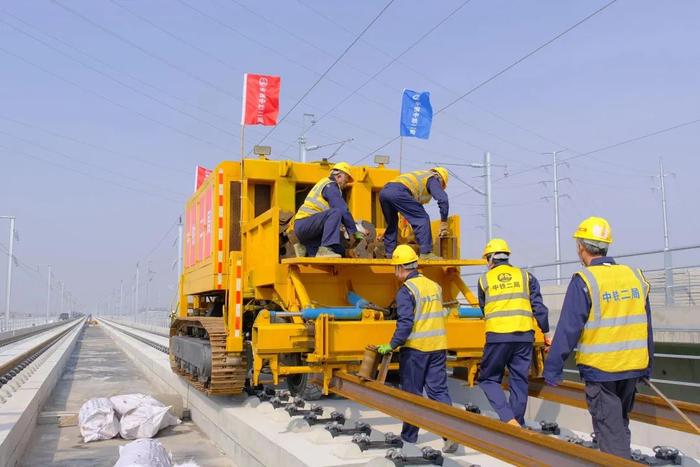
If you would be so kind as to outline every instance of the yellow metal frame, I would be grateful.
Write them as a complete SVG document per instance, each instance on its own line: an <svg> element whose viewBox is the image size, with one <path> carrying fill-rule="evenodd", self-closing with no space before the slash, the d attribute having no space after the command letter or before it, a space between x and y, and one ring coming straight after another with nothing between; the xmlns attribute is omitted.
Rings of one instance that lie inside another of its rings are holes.
<svg viewBox="0 0 700 467"><path fill-rule="evenodd" d="M334 266L355 265L378 266L391 266L391 259L367 258L347 258L305 257L303 258L287 258L282 260L281 264L308 265L319 265ZM453 267L466 266L485 265L487 261L479 259L446 259L442 260L418 260L418 266L432 266Z"/></svg>
<svg viewBox="0 0 700 467"><path fill-rule="evenodd" d="M355 370L368 344L390 341L396 325L394 320L385 320L381 312L365 309L359 320L336 320L328 315L320 315L316 320L305 323L274 323L269 312L260 313L255 322L253 332L254 364L254 383L258 382L259 375L264 365L268 363L274 381L291 372L320 374L323 385L323 392L327 392L332 372L328 368L350 371ZM315 305L313 297L325 305L345 304L343 298L348 289L361 290L361 295L381 305L387 305L378 300L391 301L398 286L389 259L359 259L296 258L282 260L281 265L288 265L288 275L296 300L289 308L297 310ZM483 264L483 260L438 260L420 262L420 268L425 275L442 284L444 302L449 303L450 315L446 324L448 344L452 357L449 362L450 367L466 369L467 384L473 385L478 363L482 355L485 337L483 319L459 318L457 297L461 294L471 306L477 306L477 300L459 275L459 266ZM287 368L280 364L280 355L294 352L303 355L307 365ZM362 282L359 278L365 278L370 285Z"/></svg>

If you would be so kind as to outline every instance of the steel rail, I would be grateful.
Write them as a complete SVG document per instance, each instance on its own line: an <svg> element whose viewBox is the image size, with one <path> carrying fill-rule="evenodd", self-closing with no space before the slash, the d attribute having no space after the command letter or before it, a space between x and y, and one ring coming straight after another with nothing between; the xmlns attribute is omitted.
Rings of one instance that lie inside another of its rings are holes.
<svg viewBox="0 0 700 467"><path fill-rule="evenodd" d="M695 434L694 430L674 411L659 397L637 393L633 409L629 414L631 419L663 427ZM558 403L581 408L587 408L584 390L584 384L571 381L563 381L557 386L549 386L542 380L529 380L529 395L538 398ZM696 425L700 424L700 404L673 400L674 402Z"/></svg>
<svg viewBox="0 0 700 467"><path fill-rule="evenodd" d="M80 323L75 323L66 329L16 356L0 365L0 377L10 380L24 368L19 368L24 361L38 355L46 350L76 327Z"/></svg>
<svg viewBox="0 0 700 467"><path fill-rule="evenodd" d="M116 330L122 333L156 349L165 354L169 354L169 348L148 339L126 330L124 327L129 327L128 325L124 325L110 321L101 317L100 320L105 322ZM151 333L155 335L160 336L159 334ZM150 332L148 331L142 331L145 332Z"/></svg>
<svg viewBox="0 0 700 467"><path fill-rule="evenodd" d="M535 432L512 426L490 418L472 413L396 389L374 381L363 381L359 377L342 372L337 372L331 382L330 391L334 393L385 413L438 435L515 465L529 466L598 465L613 466L639 466L635 462L570 443L560 439L546 436Z"/></svg>

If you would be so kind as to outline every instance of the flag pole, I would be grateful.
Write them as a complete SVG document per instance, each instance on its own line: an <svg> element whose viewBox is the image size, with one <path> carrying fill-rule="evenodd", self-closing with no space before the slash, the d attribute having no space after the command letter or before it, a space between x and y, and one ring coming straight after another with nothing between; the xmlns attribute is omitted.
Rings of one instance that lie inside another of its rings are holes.
<svg viewBox="0 0 700 467"><path fill-rule="evenodd" d="M240 135L241 149L241 161L244 157L244 136L245 120L247 100L247 91L248 73L244 73L243 82L242 100L241 101L242 105L241 110L241 131Z"/></svg>
<svg viewBox="0 0 700 467"><path fill-rule="evenodd" d="M240 140L241 142L241 159L243 159L245 154L244 149L244 131L245 125L243 124L241 124Z"/></svg>
<svg viewBox="0 0 700 467"><path fill-rule="evenodd" d="M403 136L400 136L399 158L399 170L401 173L402 169L402 161L403 143Z"/></svg>

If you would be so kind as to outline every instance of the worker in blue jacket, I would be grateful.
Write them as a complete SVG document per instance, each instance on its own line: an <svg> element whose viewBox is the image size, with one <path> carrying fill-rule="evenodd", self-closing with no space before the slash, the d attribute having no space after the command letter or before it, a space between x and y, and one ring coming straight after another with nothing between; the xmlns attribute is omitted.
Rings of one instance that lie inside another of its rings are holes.
<svg viewBox="0 0 700 467"><path fill-rule="evenodd" d="M538 281L532 274L509 264L510 250L506 240L495 238L488 242L482 256L488 261L488 271L480 277L478 285L478 300L485 319L486 342L479 372L478 383L501 421L517 426L522 426L525 422L524 418L528 397L528 377L532 359L535 321L545 336L545 347L552 343L547 335L549 331L548 310L543 302ZM509 398L507 402L501 386L506 367L509 372Z"/></svg>
<svg viewBox="0 0 700 467"><path fill-rule="evenodd" d="M295 215L293 219L294 232L300 242L294 245L296 257L312 256L321 257L338 258L342 256L340 225L344 225L347 232L356 242L364 238L364 234L358 231L354 220L342 195L342 191L352 182L351 167L345 161L333 165L329 176L322 179L311 189L304 202Z"/></svg>
<svg viewBox="0 0 700 467"><path fill-rule="evenodd" d="M379 354L386 354L400 347L399 362L401 390L422 396L424 389L429 399L452 405L447 384L446 359L447 339L445 322L448 312L443 308L441 287L435 282L422 275L417 269L419 258L413 249L407 245L401 245L393 251L392 263L395 267L395 275L401 284L396 295L396 300L398 316L396 329L389 344L378 345ZM416 426L404 422L400 438L409 443L416 443L419 430ZM443 452L450 453L455 452L459 446L452 441L446 439Z"/></svg>
<svg viewBox="0 0 700 467"><path fill-rule="evenodd" d="M438 202L441 219L439 234L444 237L449 234L448 228L449 204L448 197L445 191L448 179L448 171L441 167L436 167L430 170L420 170L403 174L385 185L380 192L379 200L386 223L386 229L384 235L384 241L387 258L391 258L397 243L398 229L398 214L401 213L411 226L420 250L420 260L441 259L433 253L430 219L423 205L434 199Z"/></svg>
<svg viewBox="0 0 700 467"><path fill-rule="evenodd" d="M561 381L564 364L570 353L577 347L576 362L580 376L585 384L585 396L600 451L626 458L631 456L631 434L629 428L629 414L633 407L637 382L642 378L650 378L652 369L653 338L649 300L649 285L641 271L617 263L607 253L612 240L611 230L607 221L599 217L590 217L583 221L574 234L578 255L584 268L573 276L567 289L551 349L545 361L544 376L546 384L555 386Z"/></svg>

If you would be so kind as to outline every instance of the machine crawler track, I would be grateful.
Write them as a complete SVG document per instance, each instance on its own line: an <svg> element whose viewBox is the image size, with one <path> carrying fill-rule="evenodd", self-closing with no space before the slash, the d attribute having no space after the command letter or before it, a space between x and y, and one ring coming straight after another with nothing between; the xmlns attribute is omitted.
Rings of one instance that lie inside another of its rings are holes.
<svg viewBox="0 0 700 467"><path fill-rule="evenodd" d="M200 391L210 395L235 395L243 392L246 380L247 366L244 353L226 353L226 332L223 319L216 317L187 317L177 319L171 324L170 333L171 340L177 336L188 336L197 337L204 341L208 341L210 350L210 371L202 377L187 370L197 366L197 362L183 362L182 358L174 355L172 342L170 348L170 363L173 371L189 380L190 384ZM206 347L206 343L202 342L201 346Z"/></svg>

